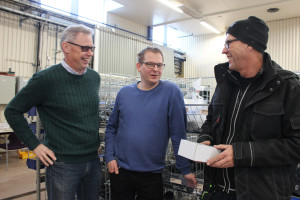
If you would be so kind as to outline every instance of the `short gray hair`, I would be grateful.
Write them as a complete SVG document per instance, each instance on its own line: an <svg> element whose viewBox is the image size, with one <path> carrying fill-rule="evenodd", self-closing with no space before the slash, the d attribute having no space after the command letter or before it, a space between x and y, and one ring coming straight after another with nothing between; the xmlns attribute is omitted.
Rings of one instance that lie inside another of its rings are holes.
<svg viewBox="0 0 300 200"><path fill-rule="evenodd" d="M156 47L148 47L144 49L139 53L138 53L137 57L138 55L138 61L139 63L144 62L144 56L146 52L160 53L162 57L163 61L164 61L163 51L160 49Z"/></svg>
<svg viewBox="0 0 300 200"><path fill-rule="evenodd" d="M61 40L60 44L61 46L64 41L68 41L73 42L78 34L81 33L90 34L92 36L94 33L93 29L90 28L84 25L70 25L64 30L61 36Z"/></svg>

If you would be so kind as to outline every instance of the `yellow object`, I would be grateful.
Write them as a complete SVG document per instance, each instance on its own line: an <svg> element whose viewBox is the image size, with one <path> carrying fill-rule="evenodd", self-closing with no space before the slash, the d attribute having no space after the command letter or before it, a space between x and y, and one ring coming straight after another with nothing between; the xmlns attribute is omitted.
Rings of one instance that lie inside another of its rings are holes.
<svg viewBox="0 0 300 200"><path fill-rule="evenodd" d="M28 152L28 151L23 151L25 150L21 151L23 150L18 150L19 152L19 158L22 159L27 159L28 157L28 153L29 155L29 158L33 158L37 156L32 152L34 151L29 151L29 154Z"/></svg>

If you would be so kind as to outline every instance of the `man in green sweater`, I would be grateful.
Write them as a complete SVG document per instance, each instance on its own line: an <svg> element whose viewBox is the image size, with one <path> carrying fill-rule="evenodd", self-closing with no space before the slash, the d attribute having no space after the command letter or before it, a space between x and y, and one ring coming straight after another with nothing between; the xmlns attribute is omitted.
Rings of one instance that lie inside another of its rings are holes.
<svg viewBox="0 0 300 200"><path fill-rule="evenodd" d="M82 25L73 25L66 28L62 34L61 39L61 47L65 57L62 63L50 67L33 75L28 83L11 101L6 108L5 113L6 119L16 134L36 155L47 167L46 172L46 183L48 200L74 200L75 194L79 200L94 200L99 199L101 172L97 150L100 145L99 130L99 114L98 110L99 102L100 75L88 67L89 62L92 58L94 49L92 36L94 30ZM28 125L26 120L23 115L27 111L34 106L36 106L45 130L45 140L44 145L39 141Z"/></svg>

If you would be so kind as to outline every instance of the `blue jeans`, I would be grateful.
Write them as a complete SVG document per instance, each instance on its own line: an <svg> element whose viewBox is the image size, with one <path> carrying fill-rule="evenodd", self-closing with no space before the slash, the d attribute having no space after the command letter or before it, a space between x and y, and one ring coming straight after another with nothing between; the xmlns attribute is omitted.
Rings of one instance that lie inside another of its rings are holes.
<svg viewBox="0 0 300 200"><path fill-rule="evenodd" d="M78 200L99 200L100 189L101 175L101 169L99 157L89 162L76 164L67 164L63 162L56 162L51 166L47 167L46 172L46 183L48 198L48 200L74 200L76 194Z"/></svg>

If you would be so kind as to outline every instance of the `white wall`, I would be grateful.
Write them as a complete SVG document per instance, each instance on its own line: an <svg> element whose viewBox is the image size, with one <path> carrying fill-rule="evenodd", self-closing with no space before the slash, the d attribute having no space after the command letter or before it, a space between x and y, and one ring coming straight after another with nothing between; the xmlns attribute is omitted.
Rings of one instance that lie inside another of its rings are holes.
<svg viewBox="0 0 300 200"><path fill-rule="evenodd" d="M186 60L184 64L184 77L188 78L197 77L209 77L214 76L214 66L219 63L226 61L226 57L220 53L224 46L224 42L225 38L224 34L217 35L215 34L210 34L208 35L203 35L188 37L181 39L180 43L182 51L186 53Z"/></svg>
<svg viewBox="0 0 300 200"><path fill-rule="evenodd" d="M36 56L34 53L36 50L36 37L37 39L36 29L32 20L28 20L23 22L20 28L19 23L20 17L4 12L0 11L0 71L8 71L10 67L12 71L16 72L16 75L30 76L34 73L35 69L33 65L36 63Z"/></svg>
<svg viewBox="0 0 300 200"><path fill-rule="evenodd" d="M181 41L181 48L187 55L187 61L185 62L184 73L184 77L201 77L214 76L213 69L215 64L226 62L227 58L221 53L224 46L225 36L224 33L219 35L214 34L208 35L204 35L182 38ZM267 22L269 29L269 39L267 51L273 59L285 69L293 71L300 71L300 17L269 22Z"/></svg>
<svg viewBox="0 0 300 200"><path fill-rule="evenodd" d="M143 25L139 24L136 23L126 19L122 18L117 15L111 14L113 13L108 13L107 16L107 24L114 26L118 26L117 27L137 34L140 35L147 37L147 27Z"/></svg>
<svg viewBox="0 0 300 200"><path fill-rule="evenodd" d="M298 18L293 18L285 20L280 20L267 23L270 30L268 46L266 51L271 55L272 59L282 66L283 68L288 70L300 72L300 17L296 17Z"/></svg>
<svg viewBox="0 0 300 200"><path fill-rule="evenodd" d="M3 11L0 11L0 71L8 71L10 67L16 76L31 77L38 69L44 69L50 66L61 62L63 55L60 48L60 40L61 32L66 27L47 23L41 23L40 33L38 27L38 21L29 18L23 21L22 25L19 24L20 16ZM137 53L147 46L156 46L162 49L165 54L166 67L163 74L164 77L171 78L175 77L174 67L174 54L173 50L167 47L154 44L146 39L147 31L147 27L121 18L109 13L108 18L109 23L127 31L120 30L116 28L106 27L101 26L95 29L95 41L96 51L94 57L94 69L100 73L115 73L129 75L138 75L135 66L137 57ZM37 55L38 37L40 35L40 47L39 60L37 60ZM0 5L9 6L11 5L0 2ZM14 9L19 10L16 5ZM37 68L37 63L41 65Z"/></svg>
<svg viewBox="0 0 300 200"><path fill-rule="evenodd" d="M148 46L154 46L158 47L163 50L164 54L164 59L166 64L166 68L164 69L163 76L169 78L175 78L174 63L174 54L173 50L167 47L157 45L141 37L124 32L120 31L111 30L111 28L100 27L96 29L97 35L98 46L99 50L97 52L95 56L95 64L94 66L97 71L101 73L112 73L128 75L138 75L136 70L137 54L143 49Z"/></svg>

